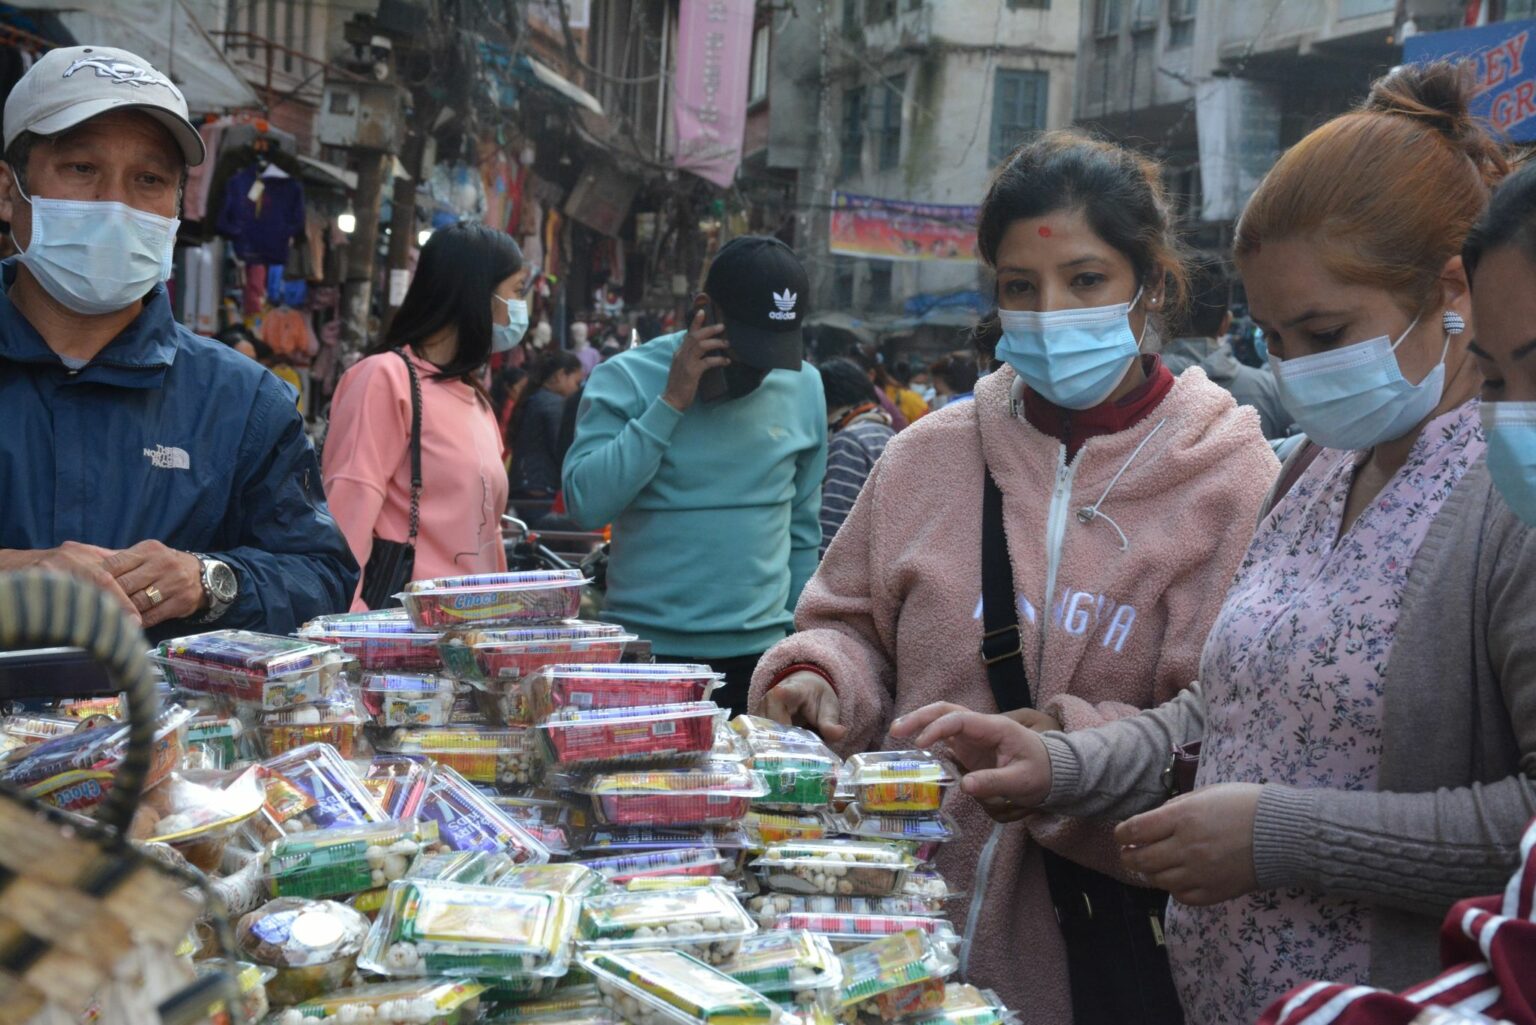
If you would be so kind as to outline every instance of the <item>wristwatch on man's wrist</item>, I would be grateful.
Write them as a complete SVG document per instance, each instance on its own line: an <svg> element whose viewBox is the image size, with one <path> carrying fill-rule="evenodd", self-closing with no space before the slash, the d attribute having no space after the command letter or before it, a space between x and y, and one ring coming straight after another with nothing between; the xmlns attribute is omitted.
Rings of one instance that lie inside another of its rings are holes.
<svg viewBox="0 0 1536 1025"><path fill-rule="evenodd" d="M194 553L201 566L201 580L207 605L204 615L199 619L199 623L212 623L219 619L233 603L238 595L238 578L229 565L209 556Z"/></svg>

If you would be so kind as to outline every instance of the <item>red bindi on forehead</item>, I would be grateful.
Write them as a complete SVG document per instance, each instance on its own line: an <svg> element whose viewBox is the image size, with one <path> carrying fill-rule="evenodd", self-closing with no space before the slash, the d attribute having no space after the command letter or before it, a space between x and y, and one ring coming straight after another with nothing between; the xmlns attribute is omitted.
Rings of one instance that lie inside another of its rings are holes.
<svg viewBox="0 0 1536 1025"><path fill-rule="evenodd" d="M1037 231L1040 237L1044 238L1048 238L1052 236L1052 229L1046 225L1042 225L1038 227Z"/></svg>

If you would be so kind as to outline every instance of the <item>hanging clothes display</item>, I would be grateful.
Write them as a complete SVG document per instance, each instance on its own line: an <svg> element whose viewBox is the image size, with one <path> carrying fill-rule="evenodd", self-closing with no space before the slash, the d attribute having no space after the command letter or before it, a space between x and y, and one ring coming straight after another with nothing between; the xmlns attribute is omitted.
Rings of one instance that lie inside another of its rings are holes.
<svg viewBox="0 0 1536 1025"><path fill-rule="evenodd" d="M225 189L223 207L218 220L218 232L232 240L237 257L248 263L287 264L291 242L303 231L305 221L303 188L300 182L280 166L259 160L235 173Z"/></svg>

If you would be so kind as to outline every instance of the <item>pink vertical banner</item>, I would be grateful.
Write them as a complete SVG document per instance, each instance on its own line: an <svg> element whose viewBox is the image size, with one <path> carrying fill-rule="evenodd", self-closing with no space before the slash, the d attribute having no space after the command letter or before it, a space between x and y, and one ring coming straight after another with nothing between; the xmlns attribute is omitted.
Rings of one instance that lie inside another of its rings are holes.
<svg viewBox="0 0 1536 1025"><path fill-rule="evenodd" d="M741 160L746 114L755 9L755 0L681 0L673 108L677 133L676 166L724 188L731 185Z"/></svg>

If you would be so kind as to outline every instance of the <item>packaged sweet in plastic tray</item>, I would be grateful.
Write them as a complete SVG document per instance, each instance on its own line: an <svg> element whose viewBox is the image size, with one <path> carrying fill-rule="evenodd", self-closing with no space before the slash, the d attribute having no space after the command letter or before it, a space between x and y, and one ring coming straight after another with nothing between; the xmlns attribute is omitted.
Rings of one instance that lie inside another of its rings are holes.
<svg viewBox="0 0 1536 1025"><path fill-rule="evenodd" d="M946 814L932 812L918 815L869 812L855 804L849 806L838 818L839 831L851 836L914 842L920 844L940 844L955 839L957 827L953 818Z"/></svg>
<svg viewBox="0 0 1536 1025"><path fill-rule="evenodd" d="M536 782L542 767L537 739L530 728L454 725L414 729L401 727L378 734L375 739L376 749L389 753L428 756L437 764L449 766L473 782L503 786L524 786Z"/></svg>
<svg viewBox="0 0 1536 1025"><path fill-rule="evenodd" d="M279 755L307 744L324 743L336 748L343 758L350 759L362 752L361 740L363 719L351 694L347 689L341 688L326 699L291 708L262 712L259 733L267 756Z"/></svg>
<svg viewBox="0 0 1536 1025"><path fill-rule="evenodd" d="M628 763L651 763L672 759L702 758L714 748L716 723L725 720L725 711L710 701L687 704L587 711L569 708L555 712L537 727L552 764L558 767L620 765Z"/></svg>
<svg viewBox="0 0 1536 1025"><path fill-rule="evenodd" d="M746 905L764 929L772 929L781 915L796 913L809 913L827 915L877 915L938 917L944 914L942 902L904 895L885 897L809 896L777 893L769 893L750 899Z"/></svg>
<svg viewBox="0 0 1536 1025"><path fill-rule="evenodd" d="M683 664L627 664L593 665L561 664L540 668L519 681L522 698L521 706L533 722L538 722L557 710L571 708L586 710L688 704L707 700L723 678L707 666Z"/></svg>
<svg viewBox="0 0 1536 1025"><path fill-rule="evenodd" d="M911 855L887 843L860 841L822 841L773 845L753 863L768 889L780 892L814 895L871 896L889 896L900 892L916 862Z"/></svg>
<svg viewBox="0 0 1536 1025"><path fill-rule="evenodd" d="M558 893L575 898L591 897L606 889L606 882L601 875L586 865L571 863L554 865L529 865L515 867L502 874L495 880L494 885L508 888Z"/></svg>
<svg viewBox="0 0 1536 1025"><path fill-rule="evenodd" d="M343 670L354 663L337 647L294 638L237 630L223 630L163 641L150 657L173 685L187 690L220 695L273 710L323 699L344 683Z"/></svg>
<svg viewBox="0 0 1536 1025"><path fill-rule="evenodd" d="M464 883L474 885L491 885L502 875L515 866L511 857L501 852L470 850L421 853L406 871L404 878Z"/></svg>
<svg viewBox="0 0 1536 1025"><path fill-rule="evenodd" d="M579 830L572 824L568 816L546 811L530 806L525 798L515 795L498 794L489 797L491 803L513 820L548 849L552 857L570 857L579 845Z"/></svg>
<svg viewBox="0 0 1536 1025"><path fill-rule="evenodd" d="M374 1025L468 1025L479 1020L483 996L488 988L485 984L467 981L421 980L395 980L384 982L363 984L310 1000L283 1012L267 1025L306 1025L317 1020L335 1019L341 1025L364 1022Z"/></svg>
<svg viewBox="0 0 1536 1025"><path fill-rule="evenodd" d="M118 768L126 752L129 726L116 724L69 733L12 753L10 761L0 766L0 781L32 798L67 811L86 812L103 801L112 787ZM185 748L185 727L193 713L174 705L163 710L156 721L149 770L146 777L145 790L155 787L180 765Z"/></svg>
<svg viewBox="0 0 1536 1025"><path fill-rule="evenodd" d="M855 800L865 813L920 813L937 811L942 805L944 790L956 782L956 775L942 760L925 751L886 751L855 754L845 763L842 781L853 792Z"/></svg>
<svg viewBox="0 0 1536 1025"><path fill-rule="evenodd" d="M302 897L314 899L347 896L382 887L405 876L413 858L437 842L437 824L409 821L350 826L304 833L274 841L268 851L263 877L271 894L276 897Z"/></svg>
<svg viewBox="0 0 1536 1025"><path fill-rule="evenodd" d="M497 629L455 629L441 635L438 640L439 655L447 671L457 679L483 686L499 681L513 682L549 664L603 664L619 662L636 637L613 624L570 620L546 625Z"/></svg>
<svg viewBox="0 0 1536 1025"><path fill-rule="evenodd" d="M217 773L210 778L202 773L203 781L191 778L192 771L174 772L158 786L144 794L134 818L132 835L171 846L197 868L205 872L215 872L220 868L228 844L243 825L261 810L264 799L258 768L253 766L226 782Z"/></svg>
<svg viewBox="0 0 1536 1025"><path fill-rule="evenodd" d="M271 1003L281 1006L302 1002L339 988L352 976L369 924L356 910L335 902L280 897L245 915L237 925L236 940L240 954L250 961L276 969L276 975L266 985Z"/></svg>
<svg viewBox="0 0 1536 1025"><path fill-rule="evenodd" d="M368 792L335 748L325 744L310 744L262 762L262 777L266 798L259 824L264 825L260 835L264 842L285 835L333 827L390 821L389 817Z"/></svg>
<svg viewBox="0 0 1536 1025"><path fill-rule="evenodd" d="M489 1021L489 1025L594 1025L625 1025L624 1021L606 1007L595 986L583 986L578 988L564 989L546 998L499 1007Z"/></svg>
<svg viewBox="0 0 1536 1025"><path fill-rule="evenodd" d="M594 977L599 990L611 1008L632 1025L776 1025L783 1012L769 999L683 952L674 950L636 950L628 951L594 951L583 956L580 962Z"/></svg>
<svg viewBox="0 0 1536 1025"><path fill-rule="evenodd" d="M25 744L33 744L40 743L73 733L81 727L81 720L74 718L39 714L31 715L24 714L5 717L0 723L0 731L6 735L17 738Z"/></svg>
<svg viewBox="0 0 1536 1025"><path fill-rule="evenodd" d="M802 1006L818 1005L835 1006L842 979L842 966L831 945L824 937L802 931L768 933L747 937L733 960L721 967L721 971L765 996Z"/></svg>
<svg viewBox="0 0 1536 1025"><path fill-rule="evenodd" d="M423 630L445 630L463 626L512 625L567 620L576 615L580 608L581 590L587 581L579 570L553 570L515 573L498 573L413 581L399 597L414 623Z"/></svg>
<svg viewBox="0 0 1536 1025"><path fill-rule="evenodd" d="M779 915L773 925L773 931L806 931L825 936L841 949L910 930L923 932L935 941L953 949L958 946L960 939L947 919L930 916L826 913L792 911Z"/></svg>
<svg viewBox="0 0 1536 1025"><path fill-rule="evenodd" d="M437 632L418 630L403 608L319 617L305 624L297 633L300 638L336 646L355 659L363 670L379 672L437 672L441 667Z"/></svg>
<svg viewBox="0 0 1536 1025"><path fill-rule="evenodd" d="M798 841L818 841L827 838L832 831L825 813L753 810L746 815L742 822L752 849L760 851L773 844Z"/></svg>
<svg viewBox="0 0 1536 1025"><path fill-rule="evenodd" d="M910 930L853 948L840 955L844 978L838 1006L845 1009L887 996L878 1009L882 1017L890 1020L924 1010L936 1010L942 1006L944 991L942 980L956 970L957 964L952 954L920 931Z"/></svg>
<svg viewBox="0 0 1536 1025"><path fill-rule="evenodd" d="M622 886L635 879L647 877L668 876L674 877L693 876L720 877L732 863L713 847L670 849L584 860L582 863L605 878L612 886Z"/></svg>
<svg viewBox="0 0 1536 1025"><path fill-rule="evenodd" d="M988 990L981 990L972 985L960 983L948 983L945 988L944 1002L940 1009L932 1013L915 1019L913 1025L1017 1025L1018 1016L1006 1008L996 994Z"/></svg>
<svg viewBox="0 0 1536 1025"><path fill-rule="evenodd" d="M762 778L737 762L705 762L693 768L635 770L595 775L581 789L591 798L597 821L614 826L680 826L729 824L741 820L749 811L752 800L768 792Z"/></svg>
<svg viewBox="0 0 1536 1025"><path fill-rule="evenodd" d="M757 925L730 890L716 885L695 888L652 892L620 892L583 900L577 942L585 949L627 949L643 947L665 946L683 950L716 965L734 956L744 938L757 932Z"/></svg>
<svg viewBox="0 0 1536 1025"><path fill-rule="evenodd" d="M427 791L433 768L431 761L425 756L378 754L373 757L361 784L391 819L415 818Z"/></svg>
<svg viewBox="0 0 1536 1025"><path fill-rule="evenodd" d="M778 808L821 808L831 803L837 787L841 762L814 733L797 727L781 725L759 717L737 716L730 725L746 746L748 764L762 774L770 791L756 802L759 806Z"/></svg>
<svg viewBox="0 0 1536 1025"><path fill-rule="evenodd" d="M366 673L363 678L360 692L362 704L374 723L381 726L442 726L448 724L452 717L457 691L451 678L432 674Z"/></svg>
<svg viewBox="0 0 1536 1025"><path fill-rule="evenodd" d="M242 739L247 736L244 724L236 716L197 716L187 724L185 732L186 752L182 766L189 769L230 770L243 758Z"/></svg>
<svg viewBox="0 0 1536 1025"><path fill-rule="evenodd" d="M465 778L448 765L438 765L433 772L419 811L420 818L438 823L443 843L452 850L506 851L517 864L543 864L549 862L550 852L540 842L493 804Z"/></svg>
<svg viewBox="0 0 1536 1025"><path fill-rule="evenodd" d="M491 978L558 977L566 972L579 903L563 895L423 880L404 880L391 884L385 903L367 938L359 963L365 970L390 977L438 976Z"/></svg>

